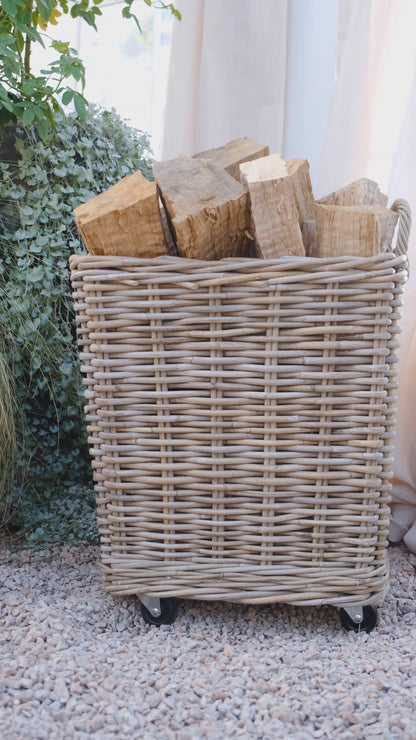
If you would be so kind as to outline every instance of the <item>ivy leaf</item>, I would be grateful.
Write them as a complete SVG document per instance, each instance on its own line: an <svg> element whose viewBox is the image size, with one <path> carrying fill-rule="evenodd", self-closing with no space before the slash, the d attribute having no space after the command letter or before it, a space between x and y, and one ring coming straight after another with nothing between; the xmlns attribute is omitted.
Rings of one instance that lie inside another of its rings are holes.
<svg viewBox="0 0 416 740"><path fill-rule="evenodd" d="M33 210L30 206L23 204L20 208L20 213L26 216L30 216L33 214Z"/></svg>
<svg viewBox="0 0 416 740"><path fill-rule="evenodd" d="M16 465L25 473L25 487L16 484L14 494L20 498L14 521L23 533L32 532L32 542L90 537L93 524L94 501L91 472L82 413L81 381L73 334L73 305L69 287L68 255L85 250L76 234L73 208L114 184L124 174L141 168L148 177L151 166L149 139L129 127L113 112L89 109L86 121L82 123L72 114L56 114L56 132L48 124L49 109L47 100L37 99L34 109L37 115L30 130L25 130L16 145L22 155L17 165L18 171L0 179L0 203L7 201L21 221L4 235L0 229L0 294L0 322L6 358L16 384L15 400L19 402L24 423L20 458ZM46 124L44 141L32 134ZM0 83L0 113L4 110L2 97L7 96ZM20 117L28 106L26 102L18 111ZM59 177L64 166L68 169L66 177ZM91 488L87 507L85 493ZM4 499L0 498L0 513ZM67 90L63 87L58 96Z"/></svg>
<svg viewBox="0 0 416 740"><path fill-rule="evenodd" d="M43 252L43 247L38 244L34 243L31 243L30 248L29 248L31 253L38 254Z"/></svg>
<svg viewBox="0 0 416 740"><path fill-rule="evenodd" d="M65 362L63 362L60 366L60 371L65 375L70 376L73 372L73 363Z"/></svg>
<svg viewBox="0 0 416 740"><path fill-rule="evenodd" d="M66 167L60 167L62 168L56 167L54 169L54 173L57 177L61 178L66 176L68 171Z"/></svg>
<svg viewBox="0 0 416 740"><path fill-rule="evenodd" d="M27 272L26 280L30 283L35 283L41 281L44 275L44 270L42 266L38 266L33 268ZM33 328L33 322L31 322L32 326L31 327L31 331ZM26 328L25 334L26 333L28 333Z"/></svg>

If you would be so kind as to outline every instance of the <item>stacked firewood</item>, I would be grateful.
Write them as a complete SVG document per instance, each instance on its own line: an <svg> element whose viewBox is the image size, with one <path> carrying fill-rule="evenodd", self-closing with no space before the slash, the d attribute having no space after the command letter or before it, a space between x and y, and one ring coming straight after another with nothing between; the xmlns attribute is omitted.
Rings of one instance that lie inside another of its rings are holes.
<svg viewBox="0 0 416 740"><path fill-rule="evenodd" d="M139 172L127 176L110 188L75 209L75 219L88 251L96 255L123 255L151 258L166 254L196 259L215 260L227 257L256 257L272 259L284 256L305 256L323 258L349 255L368 257L390 249L398 217L397 213L387 207L387 199L374 181L362 178L319 200L314 199L308 161L304 159L283 160L279 154L269 154L269 147L258 145L247 137L234 140L222 147L199 153L191 157L183 156L153 165L155 181L149 181Z"/></svg>

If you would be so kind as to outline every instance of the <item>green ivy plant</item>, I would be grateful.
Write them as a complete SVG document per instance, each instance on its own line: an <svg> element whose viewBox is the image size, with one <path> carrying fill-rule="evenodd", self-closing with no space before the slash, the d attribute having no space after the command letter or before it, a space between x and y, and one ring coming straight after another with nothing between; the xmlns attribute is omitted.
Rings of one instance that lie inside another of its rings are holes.
<svg viewBox="0 0 416 740"><path fill-rule="evenodd" d="M70 285L68 261L70 254L85 251L75 225L73 211L76 206L108 188L127 174L140 169L148 179L152 179L152 157L148 136L131 128L113 112L90 109L83 123L74 115L66 116L56 113L56 131L49 129L41 140L34 126L18 126L16 144L20 157L16 163L0 162L0 326L2 374L13 380L14 403L19 406L21 423L16 435L18 447L15 457L14 483L0 495L0 515L11 509L13 528L29 542L71 541L96 537L93 485L83 414L83 393L75 334L75 319Z"/></svg>
<svg viewBox="0 0 416 740"><path fill-rule="evenodd" d="M13 470L13 464L16 454L16 432L15 409L13 379L11 378L7 364L4 358L3 345L0 336L0 491L5 491L10 487ZM2 521L5 522L7 518L7 509L2 511Z"/></svg>
<svg viewBox="0 0 416 740"><path fill-rule="evenodd" d="M85 68L75 49L71 48L69 42L54 40L48 35L48 26L59 24L59 18L66 13L75 19L80 18L97 31L96 20L102 14L101 6L103 0L9 0L0 0L0 127L8 123L34 124L42 137L46 136L48 126L55 127L55 117L62 107L72 103L78 116L84 120L87 113L87 102L83 94L85 83ZM37 75L31 72L31 53L33 44L52 48L56 53L56 59ZM122 16L135 22L141 32L140 23L132 8L134 0L121 0ZM149 6L158 9L167 9L180 20L180 13L172 4L156 0L142 0ZM82 87L80 92L73 88L78 84Z"/></svg>

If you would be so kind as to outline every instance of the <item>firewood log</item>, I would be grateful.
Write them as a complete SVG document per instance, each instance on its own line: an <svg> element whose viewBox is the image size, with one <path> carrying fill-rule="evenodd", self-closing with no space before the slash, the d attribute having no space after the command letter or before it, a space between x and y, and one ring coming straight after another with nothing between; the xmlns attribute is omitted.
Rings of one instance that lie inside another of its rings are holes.
<svg viewBox="0 0 416 740"><path fill-rule="evenodd" d="M168 253L160 219L156 184L147 180L139 171L123 178L107 190L75 208L74 212L76 224L88 251L94 255L120 255L146 257L153 257Z"/></svg>
<svg viewBox="0 0 416 740"><path fill-rule="evenodd" d="M153 168L161 200L164 206L171 232L178 254L183 257L203 259L207 260L225 257L241 257L248 256L252 239L249 232L250 224L249 200L247 190L227 172L212 162L197 158L191 158L183 155L170 161L155 163Z"/></svg>
<svg viewBox="0 0 416 740"><path fill-rule="evenodd" d="M388 199L380 190L378 184L374 181L367 178L361 178L338 190L328 195L318 199L318 203L327 205L348 206L353 206L378 205L386 207Z"/></svg>
<svg viewBox="0 0 416 740"><path fill-rule="evenodd" d="M273 154L266 157L239 165L242 182L247 185L250 196L252 220L254 231L255 243L258 255L266 259L279 257L285 255L305 255L300 227L296 196L293 180L289 175L288 167L279 154Z"/></svg>
<svg viewBox="0 0 416 740"><path fill-rule="evenodd" d="M247 137L235 139L220 147L197 153L193 157L208 160L225 170L236 179L240 180L239 164L269 155L269 147L257 144L251 139Z"/></svg>
<svg viewBox="0 0 416 740"><path fill-rule="evenodd" d="M314 257L319 256L318 241L317 236L316 219L308 219L303 222L302 229L302 237L306 255Z"/></svg>
<svg viewBox="0 0 416 740"><path fill-rule="evenodd" d="M367 257L373 256L381 251L386 251L390 248L398 218L397 213L379 206L339 206L316 204L316 221L317 243L314 248L318 252L309 256L330 257L348 255Z"/></svg>
<svg viewBox="0 0 416 740"><path fill-rule="evenodd" d="M304 221L315 218L315 201L313 193L310 175L309 164L307 159L293 159L288 161L287 165L289 175L291 178L294 186L299 216L299 223L302 230Z"/></svg>

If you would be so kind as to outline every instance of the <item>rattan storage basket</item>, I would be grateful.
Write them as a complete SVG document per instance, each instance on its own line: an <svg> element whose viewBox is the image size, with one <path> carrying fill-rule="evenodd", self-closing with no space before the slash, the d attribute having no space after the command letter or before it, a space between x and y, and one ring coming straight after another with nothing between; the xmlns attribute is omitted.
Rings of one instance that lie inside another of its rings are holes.
<svg viewBox="0 0 416 740"><path fill-rule="evenodd" d="M397 200L393 207L402 214L395 251L368 258L283 258L271 261L240 259L206 262L170 257L143 259L73 255L70 262L85 386L87 423L96 484L104 584L111 593L266 603L321 604L378 603L388 586L387 543L392 458L399 306L407 271L406 252L409 218L406 202Z"/></svg>

